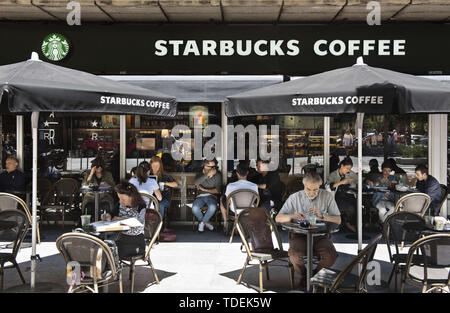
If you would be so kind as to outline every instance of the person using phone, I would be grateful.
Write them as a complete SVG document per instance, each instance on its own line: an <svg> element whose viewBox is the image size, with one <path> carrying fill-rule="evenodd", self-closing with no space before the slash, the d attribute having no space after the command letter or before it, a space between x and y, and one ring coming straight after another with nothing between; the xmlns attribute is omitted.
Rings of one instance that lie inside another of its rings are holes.
<svg viewBox="0 0 450 313"><path fill-rule="evenodd" d="M291 220L306 220L308 215L313 214L322 221L340 224L341 220L340 212L332 193L320 188L323 180L317 172L308 172L303 179L305 189L292 194L286 201L276 217L276 222L281 223L291 222ZM294 267L295 272L301 276L300 287L306 287L306 271L304 258L307 254L307 244L306 235L291 233L289 235L289 248L288 252L290 260ZM324 267L331 267L337 259L338 255L328 233L323 235L314 237L313 247L314 253L320 255L320 260L315 271L318 271Z"/></svg>
<svg viewBox="0 0 450 313"><path fill-rule="evenodd" d="M378 209L379 217L380 222L384 222L387 217L394 212L395 204L395 195L388 191L379 191L374 194L372 200L372 204ZM374 182L373 186L378 187L390 187L393 181L395 181L395 176L391 175L392 169L392 164L386 160L382 165L382 175Z"/></svg>
<svg viewBox="0 0 450 313"><path fill-rule="evenodd" d="M198 230L200 233L204 232L204 227L206 226L208 230L212 231L214 229L213 225L208 222L213 217L217 207L218 197L221 193L222 189L222 178L220 173L217 169L217 160L213 159L214 160L205 160L203 164L203 172L196 176L195 183L197 190L197 196L192 206L192 211L198 220L199 221ZM201 209L205 204L208 208L207 212L203 216Z"/></svg>
<svg viewBox="0 0 450 313"><path fill-rule="evenodd" d="M349 231L356 232L356 199L354 191L350 190L351 187L356 188L357 176L352 170L353 164L351 158L347 157L340 162L338 169L330 174L327 183L327 188L335 194L335 199L339 209L343 216L344 224Z"/></svg>
<svg viewBox="0 0 450 313"><path fill-rule="evenodd" d="M97 188L100 187L113 187L115 183L111 173L105 169L104 161L100 158L97 158L92 161L91 166L91 170L85 174L82 184L83 187ZM82 210L82 214L88 213L92 217L94 215L95 203L95 196L93 192L88 192L83 196L83 201L81 206ZM102 193L99 195L100 209L103 211L112 209L114 205L114 201L111 195L107 193Z"/></svg>

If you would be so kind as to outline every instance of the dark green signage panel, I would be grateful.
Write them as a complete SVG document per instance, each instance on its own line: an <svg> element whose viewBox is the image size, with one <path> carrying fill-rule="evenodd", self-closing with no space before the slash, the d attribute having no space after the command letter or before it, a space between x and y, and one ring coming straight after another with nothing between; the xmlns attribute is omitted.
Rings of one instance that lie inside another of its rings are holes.
<svg viewBox="0 0 450 313"><path fill-rule="evenodd" d="M61 65L98 74L116 74L125 72L131 74L268 74L309 75L354 64L358 56L363 56L366 64L417 75L438 74L445 75L450 73L450 24L390 24L378 26L371 26L355 24L339 25L228 25L202 24L88 24L84 23L80 26L71 26L61 23L48 23L6 22L0 24L0 38L2 45L0 52L0 65L22 61L29 58L32 51L39 52L41 59ZM61 34L71 45L67 56L52 61L43 55L42 48L43 40L52 33Z"/></svg>

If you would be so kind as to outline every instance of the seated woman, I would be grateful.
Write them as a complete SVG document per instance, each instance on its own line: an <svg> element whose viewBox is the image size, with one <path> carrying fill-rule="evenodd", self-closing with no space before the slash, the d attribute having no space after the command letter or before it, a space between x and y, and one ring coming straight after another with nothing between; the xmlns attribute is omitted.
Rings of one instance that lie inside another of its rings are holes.
<svg viewBox="0 0 450 313"><path fill-rule="evenodd" d="M150 165L147 161L143 161L138 165L136 172L136 177L133 177L128 181L137 188L138 192L146 192L156 197L158 201L162 201L162 196L157 183L155 179L149 178L150 172ZM148 201L146 197L146 201Z"/></svg>
<svg viewBox="0 0 450 313"><path fill-rule="evenodd" d="M393 213L395 206L395 199L394 195L390 192L376 192L372 199L372 203L378 210L380 222L384 222L384 221L389 215ZM376 179L374 183L370 182L368 183L372 186L379 187L390 187L392 183L395 179L395 176L389 174L392 172L391 163L386 161L382 165L382 176Z"/></svg>
<svg viewBox="0 0 450 313"><path fill-rule="evenodd" d="M161 187L162 200L159 200L159 211L164 221L164 215L167 209L169 208L171 196L171 192L172 188L178 188L178 184L173 178L173 177L166 173L163 166L162 160L157 156L153 156L150 161L150 170L152 175L156 175L159 183Z"/></svg>
<svg viewBox="0 0 450 313"><path fill-rule="evenodd" d="M115 183L111 173L105 169L105 165L102 159L97 158L92 161L91 166L91 171L88 173L86 173L82 182L82 186L97 187L113 187ZM91 192L87 192L84 196L81 208L83 214L87 213L92 216L94 216L95 204L95 195ZM99 209L103 211L107 210L111 210L114 206L114 202L113 198L110 194L106 193L101 193L99 197Z"/></svg>
<svg viewBox="0 0 450 313"><path fill-rule="evenodd" d="M335 199L338 206L339 210L343 216L344 223L349 230L356 233L356 199L354 194L348 189L351 187L356 187L357 177L355 173L351 171L353 164L352 160L348 157L340 161L338 169L331 173L327 182L327 188L335 193Z"/></svg>
<svg viewBox="0 0 450 313"><path fill-rule="evenodd" d="M119 220L131 218L135 218L143 225L145 222L146 204L135 186L125 181L124 181L114 187L114 189L118 196L120 205L119 206L119 211L112 216L108 213L105 218L107 221L114 220ZM118 250L119 259L123 259L134 256L145 254L145 249L144 226L137 226L127 231L124 231L120 233L116 242Z"/></svg>

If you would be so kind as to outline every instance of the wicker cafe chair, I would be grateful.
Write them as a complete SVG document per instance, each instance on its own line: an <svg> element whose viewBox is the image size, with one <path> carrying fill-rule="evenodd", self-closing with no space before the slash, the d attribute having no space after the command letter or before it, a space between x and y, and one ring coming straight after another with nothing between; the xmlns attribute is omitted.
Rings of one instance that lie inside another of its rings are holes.
<svg viewBox="0 0 450 313"><path fill-rule="evenodd" d="M28 217L22 212L14 209L10 210L4 210L0 212L0 222L4 223L8 223L11 225L7 225L0 230L0 240L3 244L8 242L12 243L12 247L8 249L11 252L0 252L0 293L3 289L3 277L4 269L15 268L17 271L23 284L25 284L25 280L16 261L16 257L20 249L20 247L28 231L29 223ZM5 266L6 263L11 263L12 265Z"/></svg>
<svg viewBox="0 0 450 313"><path fill-rule="evenodd" d="M24 213L27 217L28 221L27 232L32 230L32 216L29 208L25 201L19 197L13 194L0 192L0 212L4 210L18 210ZM40 222L38 217L37 224L37 238L39 245L41 241L40 236Z"/></svg>
<svg viewBox="0 0 450 313"><path fill-rule="evenodd" d="M373 260L378 243L382 239L382 234L380 233L341 271L337 271L326 268L321 269L315 276L311 278L311 283L313 287L313 293L316 293L318 286L323 287L325 294L329 289L331 293L351 292L357 292L355 293L367 292L366 280L367 274L367 264ZM357 264L361 264L361 271L359 276L350 273Z"/></svg>
<svg viewBox="0 0 450 313"><path fill-rule="evenodd" d="M247 265L252 265L249 263L256 260L259 264L259 291L263 293L263 269L265 268L268 281L269 279L269 264L276 266L287 266L289 270L289 276L292 290L293 289L294 275L293 266L290 261L287 251L284 251L279 233L275 224L264 208L259 207L243 209L238 215L236 219L236 227L240 236L247 255L244 265L238 279L237 284L240 284ZM275 261L287 262L287 265L270 264ZM278 249L275 249L272 241L275 236Z"/></svg>
<svg viewBox="0 0 450 313"><path fill-rule="evenodd" d="M75 232L73 233L66 233L57 238L56 243L57 248L63 257L66 264L70 262L78 262L80 266L80 270L84 272L84 276L79 285L70 285L68 292L85 292L90 291L98 294L98 289L114 283L119 283L120 294L123 292L122 283L122 269L117 257L115 257L110 247L102 240L94 236L88 234Z"/></svg>
<svg viewBox="0 0 450 313"><path fill-rule="evenodd" d="M417 232L408 232L402 226L407 223L416 223L420 225L425 224L424 218L414 213L408 212L396 212L389 216L385 221L383 227L383 232L388 250L390 261L393 265L393 268L389 276L388 285L390 285L393 275L395 275L395 291L397 291L397 277L401 270L402 272L407 261L408 253L401 253L401 251L405 245L409 246L419 239L421 233Z"/></svg>
<svg viewBox="0 0 450 313"><path fill-rule="evenodd" d="M129 278L131 281L131 294L134 290L135 273L136 261L141 260L146 261L148 265L151 269L153 273L156 283L159 284L159 280L153 265L150 258L150 252L155 242L158 238L162 227L163 221L162 217L158 211L158 200L154 196L149 194L145 192L141 192L141 196L146 200L147 204L145 221L144 230L144 235L146 242L146 247L145 254L135 256L120 260L123 265L130 267Z"/></svg>
<svg viewBox="0 0 450 313"><path fill-rule="evenodd" d="M417 214L423 217L430 204L431 200L430 196L424 193L410 193L400 198L397 202L395 207L394 212L405 211Z"/></svg>
<svg viewBox="0 0 450 313"><path fill-rule="evenodd" d="M441 192L441 201L437 210L435 213L435 216L437 216L440 214L442 206L447 202L447 198L449 193L448 187L446 185L440 184Z"/></svg>
<svg viewBox="0 0 450 313"><path fill-rule="evenodd" d="M53 204L42 205L41 210L46 218L48 223L47 213L51 211L61 212L62 216L62 226L64 229L65 219L65 213L70 211L74 203L75 198L79 189L79 185L78 181L72 178L62 178L53 185L54 199Z"/></svg>
<svg viewBox="0 0 450 313"><path fill-rule="evenodd" d="M253 207L258 207L260 199L258 193L252 190L246 189L238 190L231 193L226 199L226 212L227 230L227 234L229 231L230 223L234 223L232 229L229 242L232 243L233 238L236 226L235 220L235 215L230 215L230 207L232 203L233 205L234 211L236 215L240 213L243 209Z"/></svg>
<svg viewBox="0 0 450 313"><path fill-rule="evenodd" d="M401 291L403 293L405 284L408 278L412 281L422 283L422 293L438 290L444 292L446 287L450 287L450 234L437 234L424 237L416 241L411 247L409 251L404 273L402 278ZM420 258L415 257L418 254Z"/></svg>

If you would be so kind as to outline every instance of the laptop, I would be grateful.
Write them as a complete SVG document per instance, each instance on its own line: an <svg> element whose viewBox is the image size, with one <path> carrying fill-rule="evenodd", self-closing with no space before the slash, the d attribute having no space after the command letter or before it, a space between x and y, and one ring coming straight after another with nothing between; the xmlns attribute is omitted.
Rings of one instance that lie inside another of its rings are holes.
<svg viewBox="0 0 450 313"><path fill-rule="evenodd" d="M148 176L150 179L154 179L158 184L158 176L156 175L150 175Z"/></svg>

